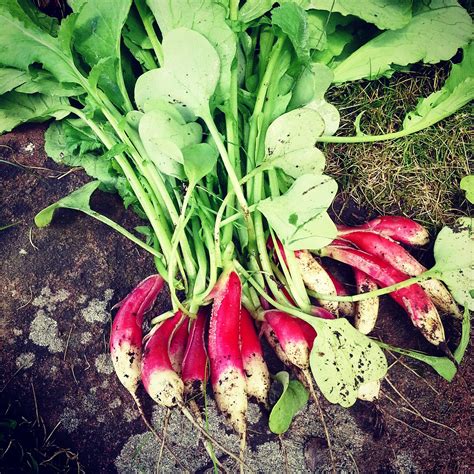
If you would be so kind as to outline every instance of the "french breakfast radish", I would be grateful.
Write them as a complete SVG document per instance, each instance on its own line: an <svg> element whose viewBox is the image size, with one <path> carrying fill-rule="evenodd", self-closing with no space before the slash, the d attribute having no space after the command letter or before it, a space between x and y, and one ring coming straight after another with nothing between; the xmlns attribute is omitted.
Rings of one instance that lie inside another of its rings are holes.
<svg viewBox="0 0 474 474"><path fill-rule="evenodd" d="M383 259L395 268L410 276L418 276L427 269L417 261L413 256L397 243L388 238L376 233L368 232L354 231L345 234L345 238L362 250ZM436 306L445 313L451 314L458 319L462 319L462 314L447 288L439 280L431 279L419 283L430 297Z"/></svg>
<svg viewBox="0 0 474 474"><path fill-rule="evenodd" d="M377 320L379 309L379 297L374 297L356 302L355 307L355 314L354 323L356 328L362 333L368 335L374 328ZM353 268L357 294L366 293L378 289L376 282L365 273L356 268Z"/></svg>
<svg viewBox="0 0 474 474"><path fill-rule="evenodd" d="M364 230L376 232L399 242L412 246L421 246L426 245L429 241L429 233L425 228L416 222L408 218L400 216L381 216L361 225L353 227L342 226L338 226L339 236L344 236L347 232L351 232L355 230Z"/></svg>
<svg viewBox="0 0 474 474"><path fill-rule="evenodd" d="M191 323L187 344L182 364L182 379L184 383L186 394L190 394L196 391L202 392L209 376L209 372L207 352L205 342L205 331L207 318L205 313L202 309L198 311L197 316Z"/></svg>
<svg viewBox="0 0 474 474"><path fill-rule="evenodd" d="M168 351L171 337L175 329L182 319L182 314L179 310L173 317L166 320L154 327L148 336L144 349L141 371L143 384L150 397L160 405L170 408L183 403L184 384L182 380L179 376L173 369Z"/></svg>
<svg viewBox="0 0 474 474"><path fill-rule="evenodd" d="M392 292L389 294L399 305L403 307L410 317L412 322L420 331L426 339L434 345L446 349L444 330L440 317L432 302L418 283ZM381 286L384 287L401 282L407 279L407 275L394 268L389 264L383 260L357 249L341 248L328 246L320 250L322 255L327 256L356 268L366 273Z"/></svg>
<svg viewBox="0 0 474 474"><path fill-rule="evenodd" d="M140 379L140 367L142 355L142 324L144 315L153 305L159 293L162 289L165 283L162 277L158 275L152 275L144 280L118 305L119 309L113 321L110 339L110 349L113 366L118 377L123 386L134 396L136 392Z"/></svg>
<svg viewBox="0 0 474 474"><path fill-rule="evenodd" d="M227 270L222 273L213 290L212 294L214 298L211 315L208 342L208 348L211 370L211 380L217 404L220 409L229 419L235 430L241 435L245 435L246 429L247 396L246 389L246 379L240 349L239 333L241 309L241 285L240 278L234 270Z"/></svg>
<svg viewBox="0 0 474 474"><path fill-rule="evenodd" d="M327 273L335 287L337 296L348 296L349 294L344 284L333 275L328 269L323 266L323 267ZM338 302L338 309L340 314L345 317L353 317L355 308L353 302Z"/></svg>
<svg viewBox="0 0 474 474"><path fill-rule="evenodd" d="M189 320L187 316L183 316L181 321L176 327L172 335L168 351L170 359L173 368L180 376L182 369L182 364L187 344L188 334L188 326Z"/></svg>
<svg viewBox="0 0 474 474"><path fill-rule="evenodd" d="M334 284L327 272L310 252L306 250L295 251L295 256L299 265L302 278L307 288L319 293L336 296L337 292ZM319 300L320 305L335 315L338 315L338 303L333 301Z"/></svg>
<svg viewBox="0 0 474 474"><path fill-rule="evenodd" d="M253 319L247 309L242 306L240 318L240 332L241 354L244 369L246 377L247 387L247 394L265 405L268 403L268 393L270 385L270 375L264 359L261 345L255 328Z"/></svg>

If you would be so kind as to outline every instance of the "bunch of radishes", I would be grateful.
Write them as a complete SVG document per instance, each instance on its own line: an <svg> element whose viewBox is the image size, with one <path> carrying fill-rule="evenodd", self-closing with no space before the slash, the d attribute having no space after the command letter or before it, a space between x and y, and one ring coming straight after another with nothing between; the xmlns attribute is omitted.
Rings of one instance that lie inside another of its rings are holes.
<svg viewBox="0 0 474 474"><path fill-rule="evenodd" d="M247 400L249 395L267 406L270 378L256 328L256 324L282 362L293 369L312 390L312 380L309 370L309 357L317 333L310 324L280 309L275 309L262 297L259 310L243 306L242 282L234 266L229 265L222 272L207 301L213 305L210 314L203 307L194 315L187 315L180 311L158 324L143 339L142 326L144 313L152 307L165 282L159 275L150 276L138 285L121 303L113 324L110 342L112 360L119 379L138 403L136 392L140 379L151 398L164 407L177 407L208 437L200 424L199 412L193 404L192 416L185 403L204 391L209 375L217 404L245 443ZM426 269L397 242L412 246L419 246L428 243L428 233L422 226L406 218L385 216L354 228L340 226L338 238L318 252L319 256L330 257L353 267L357 293L365 293L402 282L421 273ZM312 304L310 312L313 316L325 319L354 316L355 327L366 335L374 328L378 311L378 296L354 303L339 296L348 296L347 288L320 264L319 258L308 251L295 251L298 270L306 287L319 297L317 306ZM444 285L435 279L393 290L390 296L405 309L414 324L428 341L447 352L442 322L436 308L460 318L459 309ZM277 240L268 240L268 245L280 266L287 265L288 250ZM379 386L378 382L369 387L360 386L359 398L372 400L377 397ZM288 301L288 308L296 306L290 293L285 287L280 287Z"/></svg>

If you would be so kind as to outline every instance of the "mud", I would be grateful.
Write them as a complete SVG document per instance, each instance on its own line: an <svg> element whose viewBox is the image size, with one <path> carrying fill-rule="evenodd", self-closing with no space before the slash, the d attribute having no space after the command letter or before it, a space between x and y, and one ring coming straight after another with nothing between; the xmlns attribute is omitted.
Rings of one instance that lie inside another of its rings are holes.
<svg viewBox="0 0 474 474"><path fill-rule="evenodd" d="M212 464L196 432L179 413L158 408L140 391L146 412L159 430L165 429L166 444L176 454L179 464L165 449L160 456L160 444L145 428L129 396L114 376L107 350L111 308L139 281L154 271L152 259L142 251L98 222L78 213L64 210L58 212L49 228L37 229L33 223L34 214L88 180L80 169L69 172L45 157L43 150L44 126L31 126L0 138L0 226L16 224L0 232L0 401L3 416L12 405L18 415L31 420L40 417L57 445L76 453L83 471L96 473L181 472L211 472ZM397 361L389 355L391 366L387 379L382 386L382 397L376 405L362 402L347 410L321 402L335 452L337 472L423 473L428 472L465 473L474 471L471 464L469 412L472 381L472 353L470 349L453 383L449 384L424 365L403 358ZM261 407L251 404L247 463L255 472L330 472L330 462L323 429L313 402L296 417L290 430L279 438L268 431L268 413ZM383 298L375 335L392 344L433 352L389 298ZM117 196L98 193L93 200L94 208L131 229L140 223L134 214L125 210ZM209 396L207 410L210 431L226 448L237 452L238 440L215 409ZM367 215L349 204L338 202L334 210L348 225L359 222ZM447 319L445 323L450 345L457 342L460 330L459 323ZM233 473L238 469L224 453L216 451L218 457ZM152 317L167 309L167 299L162 297ZM273 373L283 368L273 356L269 367ZM336 267L340 277L348 277L343 268ZM9 472L0 459L1 472Z"/></svg>

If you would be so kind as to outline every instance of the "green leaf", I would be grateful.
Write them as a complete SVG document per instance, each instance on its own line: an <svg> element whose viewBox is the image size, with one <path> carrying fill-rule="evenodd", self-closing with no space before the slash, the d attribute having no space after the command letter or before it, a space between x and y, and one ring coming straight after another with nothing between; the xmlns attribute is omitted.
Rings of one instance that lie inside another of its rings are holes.
<svg viewBox="0 0 474 474"><path fill-rule="evenodd" d="M186 147L200 143L202 139L202 129L200 125L194 122L186 124L179 114L171 114L164 110L157 109L144 114L139 123L139 134L149 157L162 173L182 179L185 177L183 167L183 154L181 150Z"/></svg>
<svg viewBox="0 0 474 474"><path fill-rule="evenodd" d="M458 346L453 355L456 361L460 364L462 360L469 345L471 333L471 324L469 307L465 306L462 324L462 330L460 342Z"/></svg>
<svg viewBox="0 0 474 474"><path fill-rule="evenodd" d="M434 249L435 266L429 272L433 272L435 276L446 284L456 302L468 308L472 311L474 310L474 218L465 217L459 219L452 228L445 226L439 233L435 242Z"/></svg>
<svg viewBox="0 0 474 474"><path fill-rule="evenodd" d="M266 163L281 169L290 176L296 178L305 174L321 174L325 166L325 158L323 153L314 146L317 139L324 131L324 123L319 114L313 110L305 108L300 108L282 115L269 126L265 137Z"/></svg>
<svg viewBox="0 0 474 474"><path fill-rule="evenodd" d="M72 26L69 22L63 29L63 37L57 38L49 35L23 12L16 0L0 0L0 45L0 64L27 71L28 66L34 63L42 64L44 68L51 72L58 81L81 83L80 75L75 66L69 46L64 40L66 29Z"/></svg>
<svg viewBox="0 0 474 474"><path fill-rule="evenodd" d="M279 399L273 407L269 417L269 427L272 432L278 435L285 433L289 428L294 417L306 404L309 398L308 392L305 388L302 383L296 380L290 380L288 372L282 371L276 374L275 378L283 387L283 391Z"/></svg>
<svg viewBox="0 0 474 474"><path fill-rule="evenodd" d="M50 72L29 68L28 74L26 75L27 81L15 89L18 92L29 94L38 93L44 94L52 96L65 97L78 96L84 93L83 87L73 83L58 82Z"/></svg>
<svg viewBox="0 0 474 474"><path fill-rule="evenodd" d="M429 96L420 100L415 110L407 114L403 123L403 129L409 129L413 128L418 130L429 126L449 116L474 99L474 44L471 44L464 49L463 59L461 63L453 65L449 76L440 90L433 93Z"/></svg>
<svg viewBox="0 0 474 474"><path fill-rule="evenodd" d="M111 101L124 108L129 96L123 86L122 65L122 60L120 52L121 32L129 12L132 0L92 0L83 3L78 12L73 35L73 43L75 48L92 68L104 60L99 74L98 83L108 96Z"/></svg>
<svg viewBox="0 0 474 474"><path fill-rule="evenodd" d="M216 51L206 38L195 31L185 28L179 28L168 33L163 40L164 64L162 68L150 71L140 76L136 83L135 94L136 104L143 109L147 101L164 100L173 105L188 109L195 115L200 117L209 115L209 102L215 90L219 77L219 57Z"/></svg>
<svg viewBox="0 0 474 474"><path fill-rule="evenodd" d="M421 7L423 2L417 2L418 7L410 23L398 30L383 32L357 50L335 68L334 72L335 76L334 81L340 83L365 78L373 79L394 72L393 65L404 66L420 61L431 64L450 59L459 48L467 44L472 36L472 24L469 14L454 0L432 0L428 6Z"/></svg>
<svg viewBox="0 0 474 474"><path fill-rule="evenodd" d="M28 80L28 76L26 72L13 68L0 68L0 95L13 90L19 86L23 84Z"/></svg>
<svg viewBox="0 0 474 474"><path fill-rule="evenodd" d="M53 36L57 36L59 29L59 23L57 18L51 17L39 10L39 9L33 0L19 0L18 2L20 6L25 13L29 18L33 22L42 29L49 34Z"/></svg>
<svg viewBox="0 0 474 474"><path fill-rule="evenodd" d="M297 178L289 190L283 195L266 199L258 203L258 210L262 212L284 245L290 250L311 249L318 249L330 243L337 236L337 230L335 225L325 212L331 204L337 192L337 183L329 176L308 174Z"/></svg>
<svg viewBox="0 0 474 474"><path fill-rule="evenodd" d="M339 57L343 51L345 47L351 43L353 39L353 37L351 33L343 29L338 29L331 34L327 33L326 44L326 48L322 51L318 51L314 52L312 56L312 60L317 63L324 64L330 64L334 59Z"/></svg>
<svg viewBox="0 0 474 474"><path fill-rule="evenodd" d="M239 11L239 20L244 23L248 23L255 19L259 18L271 9L273 5L273 0L247 0L244 4Z"/></svg>
<svg viewBox="0 0 474 474"><path fill-rule="evenodd" d="M413 351L396 347L379 341L375 341L380 347L406 356L425 363L431 367L442 377L449 382L451 382L456 374L457 370L456 366L451 360L446 357L437 357L428 355L417 351Z"/></svg>
<svg viewBox="0 0 474 474"><path fill-rule="evenodd" d="M356 1L352 0L302 0L306 8L314 8L333 12L337 12L345 16L352 15L359 17L369 23L375 24L381 30L389 29L395 30L403 27L410 21L412 12L412 0L360 0Z"/></svg>
<svg viewBox="0 0 474 474"><path fill-rule="evenodd" d="M299 59L303 61L309 60L309 38L308 19L307 14L304 9L299 6L295 3L287 3L272 10L272 22L273 26L282 31L290 40L294 48Z"/></svg>
<svg viewBox="0 0 474 474"><path fill-rule="evenodd" d="M470 203L474 203L474 175L468 175L470 176L466 176L461 180L460 185L460 189L465 191L466 193L466 198Z"/></svg>
<svg viewBox="0 0 474 474"><path fill-rule="evenodd" d="M217 162L218 152L215 147L207 143L200 143L188 146L182 150L184 159L184 170L190 182L191 183L195 184L207 175L213 171Z"/></svg>
<svg viewBox="0 0 474 474"><path fill-rule="evenodd" d="M216 100L218 104L222 103L229 97L230 86L231 66L237 52L237 41L234 33L227 23L227 13L225 7L218 2L211 0L147 0L148 5L152 11L165 38L171 30L183 27L196 31L205 37L215 49L219 58L219 78L216 88ZM198 47L193 50L198 52Z"/></svg>
<svg viewBox="0 0 474 474"><path fill-rule="evenodd" d="M316 318L306 320L315 328L318 334L310 355L310 365L312 373L319 388L328 401L346 407L352 406L356 402L359 387L364 384L382 379L387 371L387 362L382 350L378 347L376 343L358 331L345 319L327 320L323 321Z"/></svg>
<svg viewBox="0 0 474 474"><path fill-rule="evenodd" d="M70 113L60 109L68 103L57 97L52 97L40 94L22 94L14 91L8 92L0 96L0 133L8 132L20 124L28 122L42 122L47 120L52 117L59 119L63 118Z"/></svg>
<svg viewBox="0 0 474 474"><path fill-rule="evenodd" d="M55 211L60 208L65 208L83 211L86 212L91 212L89 202L92 195L100 185L100 181L93 181L86 184L77 190L44 209L37 214L34 219L36 226L40 228L48 226L51 222Z"/></svg>

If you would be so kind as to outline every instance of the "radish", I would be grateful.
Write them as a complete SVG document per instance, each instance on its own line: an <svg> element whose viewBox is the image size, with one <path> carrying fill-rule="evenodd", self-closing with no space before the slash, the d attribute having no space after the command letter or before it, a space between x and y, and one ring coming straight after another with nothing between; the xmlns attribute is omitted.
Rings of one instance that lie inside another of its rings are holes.
<svg viewBox="0 0 474 474"><path fill-rule="evenodd" d="M338 226L339 236L345 236L347 232L351 232L355 230L364 230L376 232L393 239L411 246L421 246L426 245L429 241L429 232L422 226L409 218L398 216L381 216L361 225L352 228L345 226Z"/></svg>
<svg viewBox="0 0 474 474"><path fill-rule="evenodd" d="M337 296L337 292L334 284L328 274L316 259L312 256L310 252L306 250L296 251L295 254L300 269L301 275L306 286L311 290L324 294ZM320 305L335 315L338 313L338 303L333 301L327 301L319 300Z"/></svg>
<svg viewBox="0 0 474 474"><path fill-rule="evenodd" d="M292 364L287 356L278 340L277 336L270 325L264 320L261 326L261 330L265 337L268 343L272 348L282 363L286 366L290 367Z"/></svg>
<svg viewBox="0 0 474 474"><path fill-rule="evenodd" d="M324 267L323 267L327 273L335 287L337 296L348 296L349 294L345 286L329 271ZM353 302L339 302L338 307L339 312L342 316L347 317L353 317L355 309ZM333 242L330 244L332 245L335 243Z"/></svg>
<svg viewBox="0 0 474 474"><path fill-rule="evenodd" d="M152 275L144 280L118 305L119 309L114 319L110 337L110 349L113 365L116 373L121 383L131 394L136 401L136 393L140 378L140 367L142 355L142 325L144 313L152 307L158 294L162 289L164 285L164 281L162 277L158 275Z"/></svg>
<svg viewBox="0 0 474 474"><path fill-rule="evenodd" d="M299 320L280 310L268 310L263 313L265 321L270 327L274 333L286 357L289 362L302 370L307 370L309 366L309 349L304 330L298 321Z"/></svg>
<svg viewBox="0 0 474 474"><path fill-rule="evenodd" d="M397 303L405 309L414 324L428 341L435 345L447 350L443 326L438 313L433 304L420 285L414 284L407 287L391 292L390 295ZM401 282L407 279L407 275L394 268L383 260L359 250L327 246L321 250L321 254L350 265L366 273L377 282L380 286L384 287Z"/></svg>
<svg viewBox="0 0 474 474"><path fill-rule="evenodd" d="M247 310L242 306L240 318L240 331L241 355L247 383L247 393L261 403L267 405L268 401L268 393L270 385L270 375L266 364L264 360L262 348L254 326L253 318Z"/></svg>
<svg viewBox="0 0 474 474"><path fill-rule="evenodd" d="M392 240L376 233L368 232L355 231L345 234L345 238L362 250L383 259L395 268L410 276L418 276L427 269L417 261L414 257L398 244ZM428 294L436 306L444 312L451 314L457 318L462 319L462 314L459 309L448 290L439 280L432 279L419 283Z"/></svg>
<svg viewBox="0 0 474 474"><path fill-rule="evenodd" d="M208 360L204 336L205 336L206 316L203 310L199 310L196 319L192 320L182 365L182 381L183 379L186 394L192 394L195 389L202 393L209 374L208 365Z"/></svg>
<svg viewBox="0 0 474 474"><path fill-rule="evenodd" d="M173 369L169 355L168 350L170 339L176 327L180 322L182 318L182 314L179 310L172 318L166 320L159 325L155 326L148 336L144 349L141 372L143 384L148 394L159 404L170 408L178 404L182 404L184 389L184 384L180 377Z"/></svg>
<svg viewBox="0 0 474 474"><path fill-rule="evenodd" d="M375 297L357 302L355 306L355 321L354 319L355 326L360 332L367 335L374 329L377 320L379 309L379 297ZM354 267L354 274L357 292L358 293L365 293L376 290L378 287L374 280L365 273Z"/></svg>
<svg viewBox="0 0 474 474"><path fill-rule="evenodd" d="M246 379L240 349L239 332L241 308L241 284L238 274L233 270L226 270L221 275L212 292L214 299L210 322L208 346L211 369L211 380L217 404L222 412L229 417L231 423L236 431L244 438L246 430L246 416L247 406Z"/></svg>
<svg viewBox="0 0 474 474"><path fill-rule="evenodd" d="M182 319L175 329L174 333L173 333L169 347L169 353L170 359L173 369L179 374L181 374L182 364L187 343L188 335L188 327L189 319L183 315Z"/></svg>
<svg viewBox="0 0 474 474"><path fill-rule="evenodd" d="M367 382L360 385L358 389L358 393L357 398L361 400L366 401L373 402L379 398L380 391L381 385L381 380L375 380L373 381Z"/></svg>

